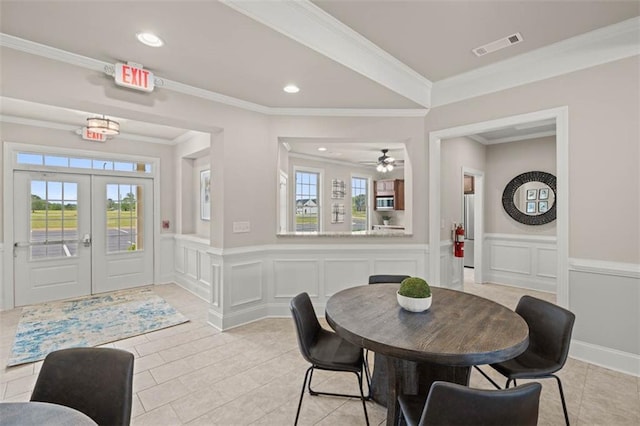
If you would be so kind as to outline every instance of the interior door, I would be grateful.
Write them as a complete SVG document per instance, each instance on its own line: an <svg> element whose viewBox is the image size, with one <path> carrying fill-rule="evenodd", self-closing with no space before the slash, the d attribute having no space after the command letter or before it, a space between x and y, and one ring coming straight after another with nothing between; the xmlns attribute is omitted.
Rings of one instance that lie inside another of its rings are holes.
<svg viewBox="0 0 640 426"><path fill-rule="evenodd" d="M91 184L89 176L72 174L14 171L14 235L15 240L14 273L15 305L20 306L54 300L88 295L91 291L91 248L90 244L91 222Z"/></svg>
<svg viewBox="0 0 640 426"><path fill-rule="evenodd" d="M93 200L92 204L94 241L93 246L93 294L153 284L153 183L152 179L109 176L93 176Z"/></svg>

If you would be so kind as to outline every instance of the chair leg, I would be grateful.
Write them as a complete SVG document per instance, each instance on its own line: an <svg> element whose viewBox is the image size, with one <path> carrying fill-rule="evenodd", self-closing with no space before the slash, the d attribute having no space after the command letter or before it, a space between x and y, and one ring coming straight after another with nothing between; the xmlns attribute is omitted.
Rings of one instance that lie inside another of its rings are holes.
<svg viewBox="0 0 640 426"><path fill-rule="evenodd" d="M566 425L569 426L570 423L569 420L568 412L564 395L563 389L560 378L559 377L555 375L550 375L555 378L558 384L559 391L561 399Z"/></svg>
<svg viewBox="0 0 640 426"><path fill-rule="evenodd" d="M517 386L516 380L514 379L508 379L505 386L505 389L508 389L510 385L510 384L513 380L514 386Z"/></svg>
<svg viewBox="0 0 640 426"><path fill-rule="evenodd" d="M368 401L372 398L371 377L371 373L367 362L365 360L364 367L364 372L368 389L368 394L366 398Z"/></svg>
<svg viewBox="0 0 640 426"><path fill-rule="evenodd" d="M305 386L307 385L307 381L309 374L313 370L313 366L312 366L307 369L302 387L298 406L295 420L294 425L297 425L301 408L302 403L305 390Z"/></svg>
<svg viewBox="0 0 640 426"><path fill-rule="evenodd" d="M319 394L318 392L312 390L311 385L312 378L313 374L313 365L311 368L311 371L308 383L308 390L310 394L310 395L315 396Z"/></svg>
<svg viewBox="0 0 640 426"><path fill-rule="evenodd" d="M477 366L474 365L474 368L484 376L487 380L493 384L496 389L502 389L498 384L483 371Z"/></svg>
<svg viewBox="0 0 640 426"><path fill-rule="evenodd" d="M313 371L312 370L310 377L309 376L308 389L310 394L314 396L322 395L329 396L345 397L350 398L360 398L360 395L346 394L327 392L316 391L311 388L311 381L313 373ZM360 376L360 373L356 372L352 372L355 374L359 376ZM360 393L364 393L363 392L361 387Z"/></svg>
<svg viewBox="0 0 640 426"><path fill-rule="evenodd" d="M353 398L360 398L362 402L367 426L369 426L369 421L366 406L366 401L369 399L364 395L363 386L362 373L354 372L357 378L360 395L339 394L337 393L323 392L313 391L311 388L311 383L313 374L314 366L310 366L305 375L305 377L302 388L294 425L297 425L305 388L308 387L309 393L314 396L319 395L323 395ZM369 394L371 391L370 384L369 386Z"/></svg>
<svg viewBox="0 0 640 426"><path fill-rule="evenodd" d="M367 400L364 395L363 390L362 375L356 373L357 378L359 383L360 395L363 407L366 423L367 426L369 426L369 422L367 410L366 405L366 400Z"/></svg>

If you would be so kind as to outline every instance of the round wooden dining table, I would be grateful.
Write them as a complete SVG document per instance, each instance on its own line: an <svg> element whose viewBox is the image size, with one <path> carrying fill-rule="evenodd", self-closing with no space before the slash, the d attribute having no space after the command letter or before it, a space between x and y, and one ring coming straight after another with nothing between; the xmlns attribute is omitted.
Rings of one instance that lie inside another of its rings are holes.
<svg viewBox="0 0 640 426"><path fill-rule="evenodd" d="M327 323L344 339L376 353L376 359L372 389L374 399L387 407L387 425L397 424L399 420L397 397L398 391L426 396L433 381L442 380L468 385L471 366L501 362L513 358L526 350L528 343L528 327L523 318L503 305L468 293L432 286L432 304L428 311L417 313L407 311L398 306L396 294L400 284L376 284L348 288L333 295L327 302L325 312ZM382 374L383 380L376 380L376 369L386 369Z"/></svg>
<svg viewBox="0 0 640 426"><path fill-rule="evenodd" d="M15 426L36 425L59 426L97 426L96 422L86 415L72 408L56 404L40 402L16 402L10 403L4 402L0 404L0 426Z"/></svg>

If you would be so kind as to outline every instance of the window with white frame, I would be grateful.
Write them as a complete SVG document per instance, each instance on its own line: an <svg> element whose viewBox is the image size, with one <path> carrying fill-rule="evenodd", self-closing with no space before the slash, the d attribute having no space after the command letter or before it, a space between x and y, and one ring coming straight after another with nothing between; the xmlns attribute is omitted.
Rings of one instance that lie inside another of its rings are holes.
<svg viewBox="0 0 640 426"><path fill-rule="evenodd" d="M16 155L16 164L23 165L42 166L71 169L83 169L104 170L120 172L152 173L152 165L149 163L130 161L123 161L100 157L83 157L69 156L62 154L48 154L28 152L18 152Z"/></svg>
<svg viewBox="0 0 640 426"><path fill-rule="evenodd" d="M366 178L353 176L351 180L351 195L352 199L351 214L351 232L364 231L368 230L368 200L369 196L368 191L368 179Z"/></svg>
<svg viewBox="0 0 640 426"><path fill-rule="evenodd" d="M321 176L319 172L307 170L295 170L295 197L294 201L295 209L295 228L296 232L320 232L320 186Z"/></svg>

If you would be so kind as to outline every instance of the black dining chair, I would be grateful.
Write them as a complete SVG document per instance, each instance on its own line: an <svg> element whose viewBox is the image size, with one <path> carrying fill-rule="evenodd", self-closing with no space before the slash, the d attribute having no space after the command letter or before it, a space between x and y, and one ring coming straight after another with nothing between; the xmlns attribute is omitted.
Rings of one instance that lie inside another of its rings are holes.
<svg viewBox="0 0 640 426"><path fill-rule="evenodd" d="M375 354L373 373L369 373L374 390L377 392L376 397L377 401L386 401L387 388L386 383L388 381L387 372L387 359L385 355ZM402 283L403 279L410 278L410 275L379 274L377 275L370 275L368 279L368 284ZM415 376L417 366L413 363L405 363L404 367L407 371L411 370ZM369 350L365 348L365 365L369 370Z"/></svg>
<svg viewBox="0 0 640 426"><path fill-rule="evenodd" d="M425 404L424 398L411 395L399 394L398 399L401 413L407 425L412 426L426 426L445 425L452 426L481 425L504 426L537 426L541 387L540 383L530 383L509 389L501 390L474 389L461 385L447 382L437 381L431 385Z"/></svg>
<svg viewBox="0 0 640 426"><path fill-rule="evenodd" d="M363 392L363 371L370 391L370 380L364 367L363 349L343 339L334 332L324 329L319 323L312 304L308 294L304 292L296 296L291 300L290 307L293 316L299 348L302 355L311 365L306 371L295 419L297 425L306 385L311 395L323 395L361 398L367 426L369 422L366 406L366 398ZM358 380L360 395L353 395L315 391L310 387L314 369L333 371L338 371L354 373Z"/></svg>
<svg viewBox="0 0 640 426"><path fill-rule="evenodd" d="M112 348L73 348L54 351L46 356L31 396L31 401L44 402L66 406L77 410L85 414L100 425L129 425L131 417L134 355L129 352Z"/></svg>
<svg viewBox="0 0 640 426"><path fill-rule="evenodd" d="M503 362L489 365L508 379L504 388L509 388L512 381L517 386L516 379L530 379L553 378L557 381L563 409L566 425L569 425L569 418L561 380L555 373L563 368L568 355L575 315L571 312L554 304L525 294L520 300L515 311L525 320L529 327L529 346L523 353L512 359ZM476 366L477 370L497 388L501 389L499 385L484 372Z"/></svg>
<svg viewBox="0 0 640 426"><path fill-rule="evenodd" d="M391 283L401 283L405 279L411 277L408 275L371 275L368 280L368 284Z"/></svg>

